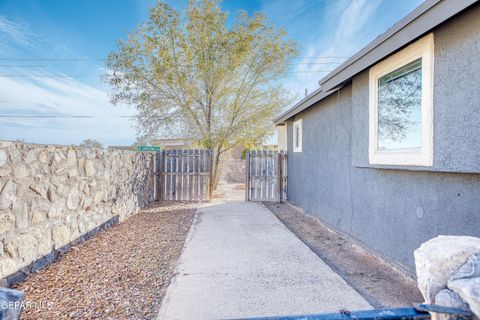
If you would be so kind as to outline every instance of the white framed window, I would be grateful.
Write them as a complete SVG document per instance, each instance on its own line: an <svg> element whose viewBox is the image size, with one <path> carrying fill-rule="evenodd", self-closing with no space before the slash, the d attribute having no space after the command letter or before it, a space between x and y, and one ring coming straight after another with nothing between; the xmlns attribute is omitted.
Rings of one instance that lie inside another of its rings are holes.
<svg viewBox="0 0 480 320"><path fill-rule="evenodd" d="M293 151L296 152L302 152L302 119L299 119L293 123Z"/></svg>
<svg viewBox="0 0 480 320"><path fill-rule="evenodd" d="M395 165L431 166L433 161L433 78L434 56L434 37L431 33L372 67L369 72L369 160L370 164Z"/></svg>

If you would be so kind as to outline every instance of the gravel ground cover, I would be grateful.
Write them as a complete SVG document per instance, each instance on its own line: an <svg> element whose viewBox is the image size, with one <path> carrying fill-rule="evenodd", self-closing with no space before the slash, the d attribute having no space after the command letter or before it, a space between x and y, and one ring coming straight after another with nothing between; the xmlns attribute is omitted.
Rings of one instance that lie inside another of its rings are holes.
<svg viewBox="0 0 480 320"><path fill-rule="evenodd" d="M269 208L281 221L337 273L341 276L372 305L377 308L400 307L408 307L415 303L422 303L423 299L415 281L407 277L377 256L372 254L342 235L333 231L318 220L304 213L289 203L278 204L271 202L264 202L265 206Z"/></svg>
<svg viewBox="0 0 480 320"><path fill-rule="evenodd" d="M15 287L26 292L25 302L30 302L33 307L24 310L21 319L154 319L173 273L195 213L196 205L181 202L153 204L138 214L111 228L102 231L89 240L74 247L50 266L31 275Z"/></svg>

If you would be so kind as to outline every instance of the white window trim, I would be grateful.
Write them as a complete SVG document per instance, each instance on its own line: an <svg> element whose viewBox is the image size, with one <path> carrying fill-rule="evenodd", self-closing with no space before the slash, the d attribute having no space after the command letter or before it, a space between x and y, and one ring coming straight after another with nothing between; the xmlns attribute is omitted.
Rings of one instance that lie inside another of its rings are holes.
<svg viewBox="0 0 480 320"><path fill-rule="evenodd" d="M369 72L369 164L394 165L421 166L432 166L433 162L433 85L434 55L434 40L433 33L431 33L415 42L404 49L382 61L371 68ZM386 150L378 150L377 123L378 110L377 105L378 79L383 76L419 58L422 58L422 87L421 110L422 121L421 125L422 141L422 148L417 148Z"/></svg>
<svg viewBox="0 0 480 320"><path fill-rule="evenodd" d="M292 134L293 140L292 142L293 146L293 151L296 152L302 152L302 148L303 142L302 138L303 134L303 126L302 119L298 119L300 120L294 121L292 128L293 128L293 136ZM296 138L296 134L297 130L295 129L298 127L300 128L299 133L300 131L299 140L299 144L297 147L295 144Z"/></svg>

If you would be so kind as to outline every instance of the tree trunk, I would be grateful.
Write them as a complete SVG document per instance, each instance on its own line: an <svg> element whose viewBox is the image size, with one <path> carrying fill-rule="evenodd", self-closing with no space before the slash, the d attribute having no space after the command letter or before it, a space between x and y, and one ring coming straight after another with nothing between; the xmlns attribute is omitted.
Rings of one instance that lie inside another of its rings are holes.
<svg viewBox="0 0 480 320"><path fill-rule="evenodd" d="M219 177L218 175L219 171L220 157L221 159L220 147L213 147L211 151L211 163L210 178L209 193L210 199L217 186L219 181Z"/></svg>

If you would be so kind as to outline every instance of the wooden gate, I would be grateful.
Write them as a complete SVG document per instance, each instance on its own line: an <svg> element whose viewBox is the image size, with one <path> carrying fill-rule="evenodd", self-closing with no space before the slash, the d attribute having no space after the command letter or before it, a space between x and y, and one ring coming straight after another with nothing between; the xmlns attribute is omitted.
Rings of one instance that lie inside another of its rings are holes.
<svg viewBox="0 0 480 320"><path fill-rule="evenodd" d="M208 201L210 192L209 188L210 182L211 154L209 150L186 150L163 150L157 153L159 161L157 161L158 167L158 199L165 201Z"/></svg>
<svg viewBox="0 0 480 320"><path fill-rule="evenodd" d="M280 202L287 199L287 154L283 152L275 152L271 150L258 150L247 152L246 156L247 160L246 171L246 201L275 201Z"/></svg>

